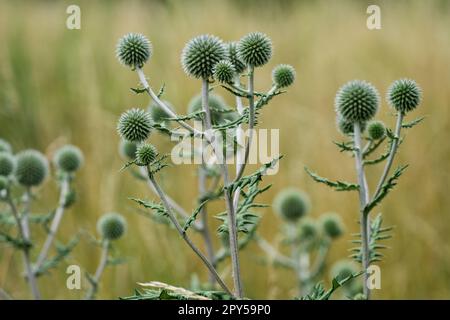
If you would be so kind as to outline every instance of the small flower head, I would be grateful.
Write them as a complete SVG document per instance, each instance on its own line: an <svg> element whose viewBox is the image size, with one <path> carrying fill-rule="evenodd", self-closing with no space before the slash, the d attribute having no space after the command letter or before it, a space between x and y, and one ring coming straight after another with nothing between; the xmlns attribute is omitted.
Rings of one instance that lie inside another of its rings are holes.
<svg viewBox="0 0 450 320"><path fill-rule="evenodd" d="M121 215L117 213L108 213L99 218L97 224L97 229L103 239L108 240L115 240L121 237L125 233L127 225L125 218Z"/></svg>
<svg viewBox="0 0 450 320"><path fill-rule="evenodd" d="M230 61L226 60L221 60L215 65L213 69L214 77L216 80L222 83L232 83L235 75L236 73L235 69L233 65Z"/></svg>
<svg viewBox="0 0 450 320"><path fill-rule="evenodd" d="M368 134L370 139L374 140L378 140L383 139L386 135L386 128L383 122L379 121L371 121L368 125Z"/></svg>
<svg viewBox="0 0 450 320"><path fill-rule="evenodd" d="M6 152L10 153L12 152L12 148L10 144L5 140L0 138L0 152Z"/></svg>
<svg viewBox="0 0 450 320"><path fill-rule="evenodd" d="M358 80L354 80L344 84L338 91L335 100L335 107L337 112L342 118L351 123L358 122L366 122L374 117L378 110L380 101L378 92L374 86L365 81Z"/></svg>
<svg viewBox="0 0 450 320"><path fill-rule="evenodd" d="M190 76L197 78L209 79L213 74L213 67L220 61L226 58L226 53L224 44L218 37L210 35L201 35L192 39L187 43L182 52L181 60L184 71Z"/></svg>
<svg viewBox="0 0 450 320"><path fill-rule="evenodd" d="M305 193L296 189L290 188L279 192L274 201L274 207L276 212L288 221L293 222L297 221L308 213L310 209L310 201L308 195Z"/></svg>
<svg viewBox="0 0 450 320"><path fill-rule="evenodd" d="M9 176L14 172L16 165L16 160L14 156L11 153L3 151L0 151L0 176L8 177Z"/></svg>
<svg viewBox="0 0 450 320"><path fill-rule="evenodd" d="M136 163L140 166L146 166L152 163L156 158L158 154L157 150L153 145L145 143L146 144L142 144L137 147L136 156Z"/></svg>
<svg viewBox="0 0 450 320"><path fill-rule="evenodd" d="M16 165L15 176L18 183L26 187L32 187L40 185L44 181L48 174L49 170L49 166L48 161L43 154L35 150L25 150L17 154L16 159L17 163Z"/></svg>
<svg viewBox="0 0 450 320"><path fill-rule="evenodd" d="M120 144L119 145L119 152L122 157L128 160L134 160L136 157L137 144L138 143L125 140L121 140Z"/></svg>
<svg viewBox="0 0 450 320"><path fill-rule="evenodd" d="M9 182L8 178L7 178L4 176L0 176L0 192L4 190L7 190L9 187ZM1 197L1 192L0 194L0 199Z"/></svg>
<svg viewBox="0 0 450 320"><path fill-rule="evenodd" d="M354 123L351 122L346 120L340 116L338 115L336 119L336 124L338 129L343 135L350 136L354 134ZM366 122L361 122L360 125L361 132L364 132L366 128L367 124Z"/></svg>
<svg viewBox="0 0 450 320"><path fill-rule="evenodd" d="M244 72L246 68L246 64L239 58L237 48L237 42L232 42L227 44L227 53L229 61L233 64L234 67L237 74L240 74Z"/></svg>
<svg viewBox="0 0 450 320"><path fill-rule="evenodd" d="M317 224L314 220L307 217L303 219L299 225L299 232L300 240L306 240L304 241L310 240L314 240L317 236L319 232L318 229Z"/></svg>
<svg viewBox="0 0 450 320"><path fill-rule="evenodd" d="M388 90L387 99L389 104L399 112L405 114L415 109L419 104L421 100L421 89L414 80L408 79L401 79L392 83Z"/></svg>
<svg viewBox="0 0 450 320"><path fill-rule="evenodd" d="M152 44L144 35L136 33L129 33L121 38L118 42L116 49L116 55L120 63L133 69L138 68L142 68L144 64L148 61L152 54Z"/></svg>
<svg viewBox="0 0 450 320"><path fill-rule="evenodd" d="M253 32L241 38L237 46L238 54L240 59L247 65L254 67L259 67L266 64L270 59L272 55L272 42L268 36L260 32Z"/></svg>
<svg viewBox="0 0 450 320"><path fill-rule="evenodd" d="M82 166L84 161L84 157L82 151L78 147L71 145L66 145L56 151L54 158L54 162L57 168L63 172L72 173L78 170Z"/></svg>
<svg viewBox="0 0 450 320"><path fill-rule="evenodd" d="M210 92L208 102L209 100L209 106L211 113L211 119L213 124L219 124L223 119L224 112L226 109L226 104L224 100L221 96L211 93ZM191 114L202 110L202 99L201 95L197 95L189 102L188 109L188 113ZM197 120L201 119L200 115Z"/></svg>
<svg viewBox="0 0 450 320"><path fill-rule="evenodd" d="M340 260L333 265L330 272L330 276L337 279L338 281L342 281L349 277L358 272L358 268L353 261L345 260ZM350 281L346 283L349 284L354 281L350 280Z"/></svg>
<svg viewBox="0 0 450 320"><path fill-rule="evenodd" d="M344 226L342 221L339 215L335 213L326 213L328 214L324 214L321 218L321 223L324 234L331 238L332 239L338 238L340 236L344 233Z"/></svg>
<svg viewBox="0 0 450 320"><path fill-rule="evenodd" d="M152 128L152 120L150 114L144 110L135 108L127 111L122 114L118 122L117 129L119 134L121 138L132 142L141 142L147 139L151 132Z"/></svg>
<svg viewBox="0 0 450 320"><path fill-rule="evenodd" d="M152 102L149 107L148 110L151 116L152 120L156 123L162 124L166 123L168 118L171 118L171 116L155 102ZM163 99L163 103L167 106L173 109L171 103Z"/></svg>
<svg viewBox="0 0 450 320"><path fill-rule="evenodd" d="M273 69L272 74L272 80L275 85L279 88L283 88L288 87L294 83L296 77L296 73L295 69L291 66L286 64L280 64Z"/></svg>

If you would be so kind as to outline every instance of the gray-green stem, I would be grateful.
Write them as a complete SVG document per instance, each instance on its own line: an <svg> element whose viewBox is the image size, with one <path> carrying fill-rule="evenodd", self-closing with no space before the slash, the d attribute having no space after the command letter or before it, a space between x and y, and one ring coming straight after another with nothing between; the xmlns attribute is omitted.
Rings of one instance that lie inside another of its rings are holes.
<svg viewBox="0 0 450 320"><path fill-rule="evenodd" d="M94 299L96 294L97 294L98 288L99 283L102 276L107 265L108 260L109 246L110 244L108 240L104 240L103 243L101 256L99 264L93 278L90 280L92 281L90 290L88 292L85 299L90 300Z"/></svg>

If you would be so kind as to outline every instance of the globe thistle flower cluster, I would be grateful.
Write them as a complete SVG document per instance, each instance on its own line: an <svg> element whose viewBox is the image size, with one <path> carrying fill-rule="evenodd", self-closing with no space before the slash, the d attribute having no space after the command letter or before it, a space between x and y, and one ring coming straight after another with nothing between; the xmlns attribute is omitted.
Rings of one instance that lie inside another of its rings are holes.
<svg viewBox="0 0 450 320"><path fill-rule="evenodd" d="M273 49L271 40L268 36L260 32L253 32L243 37L242 37L238 43L237 48L239 58L247 65L254 67L259 67L265 65L269 61L272 56Z"/></svg>
<svg viewBox="0 0 450 320"><path fill-rule="evenodd" d="M229 42L226 47L227 51L227 55L229 60L233 66L237 75L242 74L246 69L246 65L239 57L238 51L237 48L237 42Z"/></svg>
<svg viewBox="0 0 450 320"><path fill-rule="evenodd" d="M294 68L292 66L284 64L282 64L275 67L272 72L272 80L275 85L279 88L284 88L288 87L294 83L296 76L296 72Z"/></svg>
<svg viewBox="0 0 450 320"><path fill-rule="evenodd" d="M414 110L420 103L421 99L421 89L414 80L408 79L401 79L392 83L388 90L387 96L387 100L390 105L396 110L404 114Z"/></svg>
<svg viewBox="0 0 450 320"><path fill-rule="evenodd" d="M338 214L334 213L327 213L323 215L322 214L321 221L320 219L322 229L324 234L330 238L333 239L340 237L344 232L344 226L342 222L341 218Z"/></svg>
<svg viewBox="0 0 450 320"><path fill-rule="evenodd" d="M138 146L136 153L136 163L140 166L147 166L151 164L156 158L158 154L157 150L153 145L146 143Z"/></svg>
<svg viewBox="0 0 450 320"><path fill-rule="evenodd" d="M137 144L136 142L133 142L125 140L121 140L119 144L119 152L122 157L128 160L133 160L136 158Z"/></svg>
<svg viewBox="0 0 450 320"><path fill-rule="evenodd" d="M117 44L116 49L116 55L120 63L133 69L142 68L144 64L148 61L152 54L152 44L144 35L136 33L129 33L120 39Z"/></svg>
<svg viewBox="0 0 450 320"><path fill-rule="evenodd" d="M234 79L236 72L234 66L230 61L226 60L221 60L215 65L213 69L214 77L216 80L222 83L232 83Z"/></svg>
<svg viewBox="0 0 450 320"><path fill-rule="evenodd" d="M49 166L48 161L44 155L38 151L29 149L31 150L20 151L16 156L17 162L15 173L15 178L19 184L25 187L34 187L40 185L45 180L49 173Z"/></svg>
<svg viewBox="0 0 450 320"><path fill-rule="evenodd" d="M300 241L314 241L317 237L319 233L319 230L316 222L312 219L308 217L304 217L299 224L299 235Z"/></svg>
<svg viewBox="0 0 450 320"><path fill-rule="evenodd" d="M378 140L383 139L386 135L386 128L383 122L379 121L371 121L368 125L368 127L367 132L370 139L374 140Z"/></svg>
<svg viewBox="0 0 450 320"><path fill-rule="evenodd" d="M116 240L123 236L126 231L127 225L125 218L121 215L117 213L107 213L100 217L97 223L97 229L102 238L103 239L111 241Z"/></svg>
<svg viewBox="0 0 450 320"><path fill-rule="evenodd" d="M14 172L16 165L16 159L11 153L3 151L1 152L0 153L0 176L8 177L9 176Z"/></svg>
<svg viewBox="0 0 450 320"><path fill-rule="evenodd" d="M84 158L83 154L78 147L71 145L67 145L57 150L54 156L54 163L58 169L64 172L69 173L73 173L81 168L82 164L83 166Z"/></svg>
<svg viewBox="0 0 450 320"><path fill-rule="evenodd" d="M336 120L336 124L338 129L343 135L348 136L349 136L353 135L354 131L354 126L352 122L345 120L345 119L338 115ZM362 122L364 123L360 123L360 129L362 133L366 130L367 124L366 122Z"/></svg>
<svg viewBox="0 0 450 320"><path fill-rule="evenodd" d="M149 113L141 109L134 108L127 111L122 114L119 119L117 127L118 132L122 139L129 141L138 143L146 140L149 136L152 130L153 126L153 122L151 117Z"/></svg>
<svg viewBox="0 0 450 320"><path fill-rule="evenodd" d="M309 198L307 194L299 190L293 188L289 188L282 191L277 195L274 201L274 207L276 212L283 218L288 221L293 222L297 221L308 213L310 209L310 202Z"/></svg>
<svg viewBox="0 0 450 320"><path fill-rule="evenodd" d="M332 267L330 271L330 277L335 278L340 282L353 275L359 272L359 268L353 261L345 260L340 260L335 263ZM351 279L345 283L343 287L344 291L344 295L351 298L357 296L361 295L363 290L361 284L354 280L356 279Z"/></svg>

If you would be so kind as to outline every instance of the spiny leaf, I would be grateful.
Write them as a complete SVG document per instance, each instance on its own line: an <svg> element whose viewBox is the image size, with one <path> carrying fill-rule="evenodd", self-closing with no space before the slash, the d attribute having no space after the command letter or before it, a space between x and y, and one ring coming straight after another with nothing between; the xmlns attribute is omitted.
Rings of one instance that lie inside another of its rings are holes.
<svg viewBox="0 0 450 320"><path fill-rule="evenodd" d="M328 186L333 188L337 191L348 191L359 190L359 186L360 185L347 182L339 181L332 181L326 178L322 177L311 171L306 167L304 168L308 175L312 177L313 180L319 183L322 183Z"/></svg>
<svg viewBox="0 0 450 320"><path fill-rule="evenodd" d="M143 88L130 88L130 90L136 94L141 94L147 92L147 89Z"/></svg>
<svg viewBox="0 0 450 320"><path fill-rule="evenodd" d="M372 141L368 149L364 151L363 155L363 159L364 159L372 153L377 150L378 147L385 141L386 137L385 137L381 139L376 141L374 144L373 141Z"/></svg>
<svg viewBox="0 0 450 320"><path fill-rule="evenodd" d="M424 116L422 117L416 118L416 119L410 122L404 123L402 123L402 128L408 129L412 128L421 122L427 117Z"/></svg>
<svg viewBox="0 0 450 320"><path fill-rule="evenodd" d="M205 200L196 208L192 214L186 221L183 228L183 232L186 233L186 232L195 221L198 215L202 209L206 204L208 201L209 200Z"/></svg>
<svg viewBox="0 0 450 320"><path fill-rule="evenodd" d="M355 150L356 149L352 146L352 142L339 142L333 141L334 144L339 148L340 152L354 152Z"/></svg>

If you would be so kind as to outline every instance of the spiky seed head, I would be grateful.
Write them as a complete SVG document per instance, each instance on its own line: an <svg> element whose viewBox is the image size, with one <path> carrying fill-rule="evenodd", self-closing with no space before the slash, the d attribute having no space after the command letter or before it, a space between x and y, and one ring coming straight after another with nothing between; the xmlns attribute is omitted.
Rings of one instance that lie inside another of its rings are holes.
<svg viewBox="0 0 450 320"><path fill-rule="evenodd" d="M9 176L14 172L16 165L16 160L14 156L11 153L3 151L0 151L0 176L8 177Z"/></svg>
<svg viewBox="0 0 450 320"><path fill-rule="evenodd" d="M143 35L138 33L129 33L122 37L118 42L116 48L116 55L120 63L133 69L138 68L142 68L144 64L148 61L152 54L152 45L150 41Z"/></svg>
<svg viewBox="0 0 450 320"><path fill-rule="evenodd" d="M125 140L121 140L119 146L119 152L122 157L128 160L134 160L136 156L137 144L136 142L133 142Z"/></svg>
<svg viewBox="0 0 450 320"><path fill-rule="evenodd" d="M127 225L125 218L121 215L117 213L107 213L100 217L97 223L97 229L103 239L110 240L115 240L121 237L125 233Z"/></svg>
<svg viewBox="0 0 450 320"><path fill-rule="evenodd" d="M84 161L84 157L82 151L78 147L71 145L66 145L57 150L54 156L54 163L59 170L69 173L72 173L76 171L83 165Z"/></svg>
<svg viewBox="0 0 450 320"><path fill-rule="evenodd" d="M26 150L18 153L16 157L16 165L15 176L18 183L26 187L32 187L40 185L44 181L48 174L49 170L49 166L48 161L43 154L38 151L34 150Z"/></svg>
<svg viewBox="0 0 450 320"><path fill-rule="evenodd" d="M313 219L307 217L303 219L299 225L299 234L300 240L304 240L308 241L309 240L314 240L317 236L319 234L317 224Z"/></svg>
<svg viewBox="0 0 450 320"><path fill-rule="evenodd" d="M283 88L288 87L294 83L296 76L296 72L294 68L290 65L284 64L280 64L273 69L272 74L272 80L275 85L279 88Z"/></svg>
<svg viewBox="0 0 450 320"><path fill-rule="evenodd" d="M127 140L133 142L141 142L147 139L151 133L153 121L149 113L141 109L134 108L127 111L122 114L119 119L117 127L118 132L122 139Z"/></svg>
<svg viewBox="0 0 450 320"><path fill-rule="evenodd" d="M236 74L240 74L244 72L246 68L246 64L239 58L237 48L237 42L231 42L227 44L227 53L229 61L233 64Z"/></svg>
<svg viewBox="0 0 450 320"><path fill-rule="evenodd" d="M182 52L181 60L184 71L190 76L197 78L209 79L213 74L213 67L221 60L226 59L226 53L224 44L218 37L211 35L201 35L192 39L187 43Z"/></svg>
<svg viewBox="0 0 450 320"><path fill-rule="evenodd" d="M136 163L141 166L146 166L150 164L156 159L157 155L158 155L157 150L153 145L146 143L138 146L136 153Z"/></svg>
<svg viewBox="0 0 450 320"><path fill-rule="evenodd" d="M386 128L383 122L379 121L371 121L368 125L368 134L370 139L375 140L379 140L385 137L386 135Z"/></svg>
<svg viewBox="0 0 450 320"><path fill-rule="evenodd" d="M0 138L0 152L6 152L10 153L12 152L12 148L10 144L10 143L5 140Z"/></svg>
<svg viewBox="0 0 450 320"><path fill-rule="evenodd" d="M375 87L371 84L365 81L359 80L353 80L342 86L337 92L335 100L335 107L337 112L342 118L351 123L358 122L366 122L374 117L378 110L380 102L379 95Z"/></svg>
<svg viewBox="0 0 450 320"><path fill-rule="evenodd" d="M263 65L267 63L270 59L272 55L272 43L269 37L263 33L259 32L253 32L241 38L237 45L238 55L241 60L247 65L254 67L258 67Z"/></svg>
<svg viewBox="0 0 450 320"><path fill-rule="evenodd" d="M235 69L233 65L230 61L226 60L221 60L215 65L213 69L214 77L216 80L222 83L232 83L234 79L236 73Z"/></svg>
<svg viewBox="0 0 450 320"><path fill-rule="evenodd" d="M354 134L354 123L351 122L346 120L339 115L337 115L336 120L336 124L338 129L343 135L350 136ZM367 124L366 122L361 122L360 125L361 132L363 132L366 130Z"/></svg>
<svg viewBox="0 0 450 320"><path fill-rule="evenodd" d="M389 104L399 112L405 114L415 109L419 104L421 100L421 89L414 80L408 79L401 79L393 82L388 90L387 96L387 100Z"/></svg>
<svg viewBox="0 0 450 320"><path fill-rule="evenodd" d="M172 117L171 116L155 102L152 102L149 107L148 110L151 116L152 120L156 123L162 124L167 122L169 120L165 120ZM171 103L166 100L163 100L163 103L167 106L173 109L173 107Z"/></svg>
<svg viewBox="0 0 450 320"><path fill-rule="evenodd" d="M330 277L335 278L339 281L341 281L358 272L358 268L353 261L345 260L340 260L335 263L332 267L330 271ZM348 282L347 281L347 285L351 284L352 281L353 283L353 279Z"/></svg>
<svg viewBox="0 0 450 320"><path fill-rule="evenodd" d="M327 213L322 216L320 221L321 223L324 234L333 239L337 238L343 234L344 232L344 226L341 218L338 214L334 213Z"/></svg>
<svg viewBox="0 0 450 320"><path fill-rule="evenodd" d="M280 191L275 198L274 203L274 207L276 212L282 217L288 221L293 222L297 221L308 213L310 209L310 202L309 198L307 194L303 192L293 188L290 188Z"/></svg>
<svg viewBox="0 0 450 320"><path fill-rule="evenodd" d="M222 97L210 92L208 102L209 100L209 106L211 113L211 119L214 124L219 124L223 119L224 112L226 109L226 103ZM193 97L189 103L188 108L188 113L191 114L202 110L202 99L201 95L196 95L198 96ZM197 120L201 119L201 116L196 117Z"/></svg>

